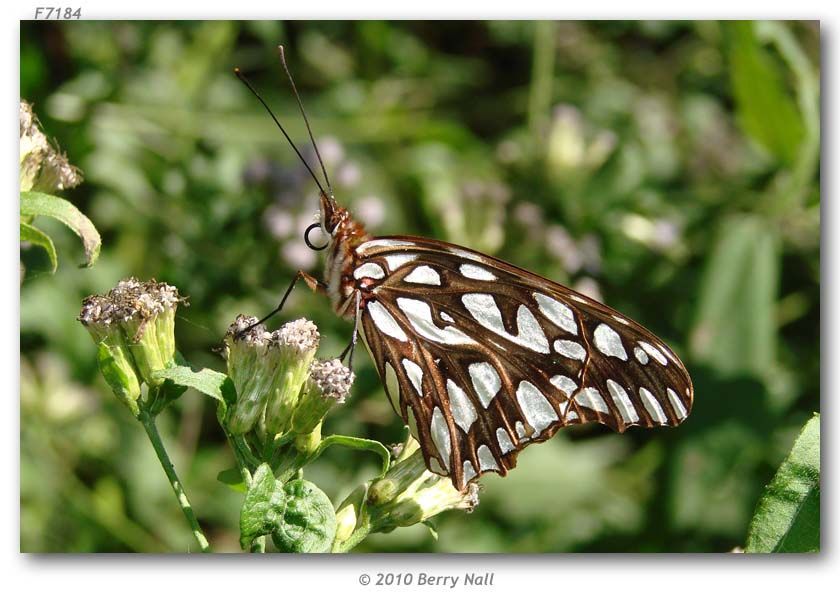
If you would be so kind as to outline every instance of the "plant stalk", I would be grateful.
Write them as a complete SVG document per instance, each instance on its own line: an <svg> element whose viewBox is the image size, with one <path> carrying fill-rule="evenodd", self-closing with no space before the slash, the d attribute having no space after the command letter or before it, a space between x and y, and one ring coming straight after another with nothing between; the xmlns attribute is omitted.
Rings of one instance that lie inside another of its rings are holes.
<svg viewBox="0 0 840 600"><path fill-rule="evenodd" d="M210 546L199 524L179 478L164 446L153 417L145 410L141 410L139 418L166 474L184 515L202 552L210 552Z"/></svg>

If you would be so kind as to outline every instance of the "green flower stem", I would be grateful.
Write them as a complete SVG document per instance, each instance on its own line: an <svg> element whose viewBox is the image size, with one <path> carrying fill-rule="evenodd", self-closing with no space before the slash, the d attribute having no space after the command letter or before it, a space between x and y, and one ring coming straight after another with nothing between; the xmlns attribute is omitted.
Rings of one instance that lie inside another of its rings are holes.
<svg viewBox="0 0 840 600"><path fill-rule="evenodd" d="M254 454L242 435L230 434L229 432L228 438L234 451L234 453L238 461L249 469L255 469L261 462Z"/></svg>
<svg viewBox="0 0 840 600"><path fill-rule="evenodd" d="M210 552L209 544L198 522L173 465L167 454L153 417L146 410L141 410L139 417L161 464L167 476L184 515L188 522L202 552Z"/></svg>
<svg viewBox="0 0 840 600"><path fill-rule="evenodd" d="M332 549L332 553L347 553L364 540L369 535L372 533L372 527L369 519L365 519L353 532L348 539L335 545Z"/></svg>
<svg viewBox="0 0 840 600"><path fill-rule="evenodd" d="M316 450L313 460L319 456L327 448L332 445L341 445L353 449L373 452L379 456L382 460L382 474L384 475L388 470L390 466L391 454L387 447L378 441L341 435L330 435L323 439Z"/></svg>
<svg viewBox="0 0 840 600"><path fill-rule="evenodd" d="M261 536L253 540L250 547L250 553L265 553L266 543L266 536Z"/></svg>

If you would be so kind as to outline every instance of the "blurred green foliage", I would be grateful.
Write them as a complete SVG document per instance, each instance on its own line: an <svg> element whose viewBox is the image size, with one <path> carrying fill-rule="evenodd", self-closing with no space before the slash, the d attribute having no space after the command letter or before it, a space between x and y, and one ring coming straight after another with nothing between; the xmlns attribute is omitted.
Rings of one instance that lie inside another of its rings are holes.
<svg viewBox="0 0 840 600"><path fill-rule="evenodd" d="M358 550L476 552L647 551L728 551L745 543L750 517L763 490L811 413L819 410L820 349L819 24L800 22L211 22L21 22L21 96L31 101L47 132L85 173L85 184L65 194L102 232L103 251L95 268L81 271L65 260L53 276L43 251L21 250L21 549L25 551L184 551L192 540L150 446L97 374L95 350L76 318L82 299L131 275L171 282L191 299L176 325L179 350L195 365L223 369L214 349L237 313L267 313L297 268L320 271L300 236L315 210L316 189L263 110L231 73L238 65L265 95L295 139L305 145L305 131L274 50L283 42L339 198L375 233L419 234L469 245L596 296L660 334L685 360L696 386L695 409L686 423L675 430L630 431L622 437L598 428L573 428L522 453L518 466L505 480L488 475L477 511L439 516L437 542L422 525L368 538ZM190 391L159 419L159 426L214 549L237 551L240 494L215 480L232 462L210 400ZM325 431L398 442L402 431L363 352L352 399L328 419ZM376 460L335 448L306 472L332 498L342 497L377 469ZM327 302L300 289L284 312L286 319L306 314L323 332L322 355L338 354L348 339L351 325L332 315ZM47 230L61 253L79 252L71 234L58 227Z"/></svg>

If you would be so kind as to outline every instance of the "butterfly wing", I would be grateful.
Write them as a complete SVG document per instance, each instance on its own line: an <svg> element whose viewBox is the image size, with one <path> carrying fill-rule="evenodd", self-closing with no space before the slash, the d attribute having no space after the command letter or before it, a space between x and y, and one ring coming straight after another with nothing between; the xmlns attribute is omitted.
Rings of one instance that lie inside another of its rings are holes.
<svg viewBox="0 0 840 600"><path fill-rule="evenodd" d="M366 297L362 313L362 333L394 407L419 441L429 470L450 477L458 489L487 471L503 474L515 466L518 452L527 445L549 439L561 426L596 421L620 432L633 425L646 427L678 425L691 411L693 396L691 380L682 363L666 345L643 327L607 307L558 284L494 258L452 244L414 237L373 238L356 249L358 282Z"/></svg>

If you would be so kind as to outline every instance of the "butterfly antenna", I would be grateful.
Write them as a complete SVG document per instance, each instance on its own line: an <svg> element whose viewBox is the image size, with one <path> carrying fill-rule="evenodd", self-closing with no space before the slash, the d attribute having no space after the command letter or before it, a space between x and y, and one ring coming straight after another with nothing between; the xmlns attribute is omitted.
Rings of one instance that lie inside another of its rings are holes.
<svg viewBox="0 0 840 600"><path fill-rule="evenodd" d="M278 49L282 65L291 85L295 97L306 126L309 136L322 170L329 192L329 199L334 199L332 187L324 164L311 129L310 125L297 89L285 59L284 45L279 45Z"/></svg>
<svg viewBox="0 0 840 600"><path fill-rule="evenodd" d="M297 155L304 165L323 195L327 195L315 174L306 161L301 153L295 145L286 131L266 102L254 88L237 67L233 70L237 77L251 92L265 108ZM326 185L330 186L328 180Z"/></svg>

